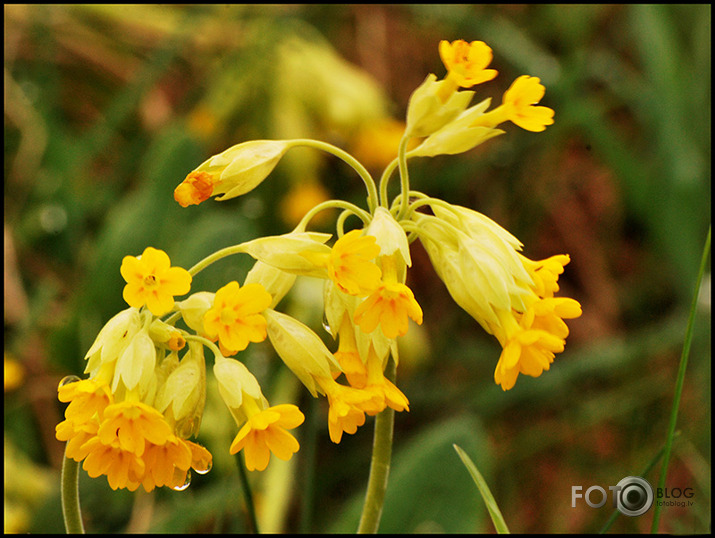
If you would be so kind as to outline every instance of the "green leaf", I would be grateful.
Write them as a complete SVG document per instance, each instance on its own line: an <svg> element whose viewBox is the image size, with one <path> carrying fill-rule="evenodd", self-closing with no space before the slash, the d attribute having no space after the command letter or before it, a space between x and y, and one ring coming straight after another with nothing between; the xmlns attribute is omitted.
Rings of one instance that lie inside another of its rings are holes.
<svg viewBox="0 0 715 538"><path fill-rule="evenodd" d="M509 530L496 502L485 480L475 465L466 453L457 444L452 445L468 470L477 486L489 512L491 518L496 530L500 534L508 534Z"/></svg>

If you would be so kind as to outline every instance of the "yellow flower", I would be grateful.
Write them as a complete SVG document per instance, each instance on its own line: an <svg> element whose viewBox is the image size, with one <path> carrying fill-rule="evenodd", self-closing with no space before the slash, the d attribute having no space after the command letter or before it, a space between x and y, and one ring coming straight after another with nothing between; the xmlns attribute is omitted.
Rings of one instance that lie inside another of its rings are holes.
<svg viewBox="0 0 715 538"><path fill-rule="evenodd" d="M341 441L343 432L353 435L365 422L365 411L375 409L374 396L367 391L345 386L335 382L332 378L325 377L315 379L327 397L329 404L328 422L329 434L331 441L337 444Z"/></svg>
<svg viewBox="0 0 715 538"><path fill-rule="evenodd" d="M373 401L377 404L375 409L365 409L368 414L373 415L382 411L385 407L389 407L399 412L404 411L409 411L409 402L407 398L398 387L384 376L383 360L370 348L366 362L367 378L365 388L369 393L373 394Z"/></svg>
<svg viewBox="0 0 715 538"><path fill-rule="evenodd" d="M526 75L522 75L515 80L503 96L503 105L506 109L506 114L509 120L523 129L534 132L544 131L547 125L553 125L554 111L548 107L540 106L535 106L543 97L545 93L545 87L541 85L539 78Z"/></svg>
<svg viewBox="0 0 715 538"><path fill-rule="evenodd" d="M262 471L267 467L271 453L283 460L289 460L295 452L299 451L299 442L286 430L298 427L304 420L304 414L293 404L284 404L263 409L251 415L236 436L230 447L230 453L235 454L244 449L246 468L251 471L255 470Z"/></svg>
<svg viewBox="0 0 715 538"><path fill-rule="evenodd" d="M391 339L406 334L408 327L408 317L421 325L423 318L422 309L416 301L413 293L407 285L397 282L383 282L375 291L355 309L354 320L363 332L370 333L380 325L384 336Z"/></svg>
<svg viewBox="0 0 715 538"><path fill-rule="evenodd" d="M140 257L128 256L124 257L120 270L121 274L127 283L123 291L123 296L126 302L132 307L139 308L146 305L155 316L160 316L170 311L174 306L174 296L186 294L190 289L192 278L189 272L179 267L171 267L168 255L163 251L148 246Z"/></svg>
<svg viewBox="0 0 715 538"><path fill-rule="evenodd" d="M65 411L65 416L76 424L80 424L89 421L96 413L100 418L105 408L112 403L113 399L111 393L107 384L98 381L94 379L87 379L61 385L58 389L58 399L62 402L70 402Z"/></svg>
<svg viewBox="0 0 715 538"><path fill-rule="evenodd" d="M379 286L381 273L379 267L372 261L380 252L380 248L376 243L375 237L362 234L362 230L354 230L344 235L334 244L327 262L328 275L343 292L352 295L361 296L369 294Z"/></svg>
<svg viewBox="0 0 715 538"><path fill-rule="evenodd" d="M67 441L66 456L78 462L84 460L83 467L92 478L105 474L112 489L125 488L133 491L142 485L146 491L151 491L154 487L182 485L190 466L205 471L210 467L211 456L208 451L175 435L170 425L160 412L145 402L126 400L114 404L108 385L96 379L89 379L61 385L58 390L59 400L70 403L65 412L66 419L55 427L57 440Z"/></svg>
<svg viewBox="0 0 715 538"><path fill-rule="evenodd" d="M451 42L442 39L439 44L439 54L448 72L446 80L450 80L460 87L467 88L493 79L497 76L498 72L492 69L486 69L493 57L492 49L482 41L473 41L469 43L463 40L458 40Z"/></svg>
<svg viewBox="0 0 715 538"><path fill-rule="evenodd" d="M111 488L115 490L119 488L126 488L132 491L136 490L140 484L140 478L144 476L146 467L144 461L134 453L125 451L115 445L104 445L95 435L85 445L88 451L88 455L84 460L83 467L93 479L105 474Z"/></svg>
<svg viewBox="0 0 715 538"><path fill-rule="evenodd" d="M569 298L548 298L536 302L522 317L509 314L502 314L502 327L496 328L494 332L502 344L503 349L494 374L496 383L501 385L503 390L508 390L514 386L519 372L536 378L545 370L549 369L556 353L563 352L568 329L562 318L571 319L581 316L581 308L578 302Z"/></svg>
<svg viewBox="0 0 715 538"><path fill-rule="evenodd" d="M148 443L142 459L145 465L145 472L141 482L146 491L152 491L154 487L161 487L166 486L175 487L183 484L175 484L175 474L183 474L183 478L192 464L192 452L187 442L172 434L162 445Z"/></svg>
<svg viewBox="0 0 715 538"><path fill-rule="evenodd" d="M213 305L206 313L204 317L204 329L208 337L214 341L218 340L223 354L232 355L246 348L250 342L262 342L266 337L266 320L261 313L271 305L272 299L269 293L259 284L248 284L242 287L236 281L232 281L218 290L215 295Z"/></svg>
<svg viewBox="0 0 715 538"><path fill-rule="evenodd" d="M121 450L133 453L142 457L147 443L161 446L167 442L172 435L172 430L160 412L150 406L138 401L124 401L109 406L104 410L102 422L98 431L97 436L103 445L117 445Z"/></svg>
<svg viewBox="0 0 715 538"><path fill-rule="evenodd" d="M446 204L436 204L432 206L434 215L418 215L414 218L418 224L420 237L438 274L445 284L454 300L499 341L503 349L495 373L495 380L506 391L514 386L519 373L536 377L548 369L556 354L564 350L565 340L569 332L564 319L572 319L582 315L579 302L569 298L555 298L554 294L559 288L557 281L569 259L568 255L557 255L541 261L533 261L520 254L521 242L486 216L463 207Z"/></svg>

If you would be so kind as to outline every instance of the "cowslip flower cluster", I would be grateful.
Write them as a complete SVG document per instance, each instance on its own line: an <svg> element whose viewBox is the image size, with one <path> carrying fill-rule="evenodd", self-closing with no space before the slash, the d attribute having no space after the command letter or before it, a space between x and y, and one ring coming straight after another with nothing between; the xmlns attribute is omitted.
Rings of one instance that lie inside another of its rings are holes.
<svg viewBox="0 0 715 538"><path fill-rule="evenodd" d="M221 396L238 428L229 453L243 452L248 470L265 470L272 455L286 461L300 449L292 432L305 418L294 403L268 404L258 381L239 358L250 344L268 340L282 361L314 397L325 396L329 406L327 421L329 437L336 444L382 410L409 411L409 399L385 373L388 362L398 363L397 341L426 316L406 278L411 265L410 244L419 239L452 298L503 346L493 378L506 391L513 387L520 373L538 378L564 349L569 330L564 320L579 317L582 309L576 299L557 297L559 278L570 258L565 253L535 262L523 255L520 241L482 213L410 189L408 162L411 158L463 153L504 132L496 127L508 121L530 132L540 132L553 123L554 110L538 104L546 92L537 77L521 76L505 91L501 104L490 111L490 98L469 107L474 91L465 89L496 79L491 48L481 41L441 41L438 51L448 72L441 81L431 73L409 98L405 127L396 158L386 167L378 183L352 155L330 144L310 139L249 141L238 144L200 164L175 188L174 197L184 207L201 203L216 195L223 201L245 194L260 185L290 148L303 146L325 151L350 165L367 187L366 208L341 200L326 200L311 208L289 234L261 237L222 249L187 270L171 266L168 255L149 246L140 257L125 257L120 272L126 283L124 297L129 307L107 323L86 355L88 379L60 385L59 400L69 403L56 438L68 441L67 456L82 462L92 477L106 474L112 487L146 488L183 485L190 468L200 471L210 467L210 453L187 438L198 433L206 391L205 348L214 354L213 373ZM324 283L324 318L334 351L305 323L276 309L300 277L320 278ZM250 255L255 263L242 282L232 281L215 291L191 291L192 277L215 261L234 254ZM310 221L328 208L340 210L334 234L308 231ZM388 184L398 170L401 191L390 200ZM354 216L360 224L346 231L346 219ZM181 319L188 329L176 327Z"/></svg>

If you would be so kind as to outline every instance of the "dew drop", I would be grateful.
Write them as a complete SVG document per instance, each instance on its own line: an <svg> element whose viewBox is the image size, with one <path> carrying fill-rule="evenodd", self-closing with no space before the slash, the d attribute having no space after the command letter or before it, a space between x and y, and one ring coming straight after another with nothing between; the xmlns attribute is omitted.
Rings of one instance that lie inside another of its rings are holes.
<svg viewBox="0 0 715 538"><path fill-rule="evenodd" d="M79 377L75 375L68 375L61 379L58 385L58 389L64 386L81 380L80 379Z"/></svg>
<svg viewBox="0 0 715 538"><path fill-rule="evenodd" d="M325 313L323 314L322 325L325 331L332 335L333 334L328 321L327 319L327 315Z"/></svg>
<svg viewBox="0 0 715 538"><path fill-rule="evenodd" d="M194 471L198 474L203 475L208 473L212 468L212 461L208 461L206 467L202 469L198 468L194 468Z"/></svg>
<svg viewBox="0 0 715 538"><path fill-rule="evenodd" d="M186 473L186 477L183 483L183 484L176 486L171 488L175 491L182 491L186 490L189 486L191 482L191 472L189 469Z"/></svg>

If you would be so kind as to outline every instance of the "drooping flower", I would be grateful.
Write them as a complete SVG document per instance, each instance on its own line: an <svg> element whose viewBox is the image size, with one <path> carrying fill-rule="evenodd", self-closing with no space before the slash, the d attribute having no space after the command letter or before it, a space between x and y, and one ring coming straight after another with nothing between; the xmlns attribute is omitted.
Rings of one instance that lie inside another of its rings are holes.
<svg viewBox="0 0 715 538"><path fill-rule="evenodd" d="M336 241L327 260L328 275L342 291L350 295L362 296L371 293L379 285L381 272L378 266L372 261L380 252L380 248L376 243L375 237L363 234L361 230L352 230Z"/></svg>
<svg viewBox="0 0 715 538"><path fill-rule="evenodd" d="M565 339L569 331L562 319L572 319L581 316L581 308L578 302L569 298L550 298L539 300L523 315L503 313L500 317L502 323L500 327L494 327L494 332L503 347L494 375L496 383L502 386L502 390L508 390L514 386L519 373L538 378L544 370L548 370L556 354L564 351Z"/></svg>
<svg viewBox="0 0 715 538"><path fill-rule="evenodd" d="M331 378L317 378L316 380L329 401L328 424L329 434L331 441L337 444L341 441L343 433L354 434L365 422L365 411L375 409L374 395L367 391L342 385Z"/></svg>
<svg viewBox="0 0 715 538"><path fill-rule="evenodd" d="M169 256L163 251L148 246L140 257L124 256L120 270L121 274L127 283L123 291L123 296L126 302L132 307L139 308L146 305L155 316L160 316L170 311L174 306L174 296L183 295L189 292L192 278L188 271L180 267L171 267Z"/></svg>
<svg viewBox="0 0 715 538"><path fill-rule="evenodd" d="M364 333L370 333L380 326L384 335L390 339L405 335L408 329L408 317L420 325L423 319L423 311L415 299L412 290L407 286L399 282L383 282L378 288L359 305L355 311L354 319Z"/></svg>
<svg viewBox="0 0 715 538"><path fill-rule="evenodd" d="M147 491L166 485L174 487L179 477L185 477L190 467L209 468L211 456L208 451L175 435L170 424L160 412L144 402L133 400L125 400L115 403L107 385L96 379L89 379L61 385L58 390L61 401L69 401L64 421L56 426L56 439L68 442L66 456L79 462L84 460L83 467L92 478L105 474L112 489L125 488L134 491L141 485Z"/></svg>
<svg viewBox="0 0 715 538"><path fill-rule="evenodd" d="M298 451L300 446L297 440L287 430L298 427L304 420L304 414L293 404L282 404L260 410L248 417L247 421L239 431L230 447L230 453L235 454L244 449L246 468L251 471L256 470L261 471L265 469L269 462L271 453L283 460L288 460Z"/></svg>
<svg viewBox="0 0 715 538"><path fill-rule="evenodd" d="M557 281L569 259L568 255L559 255L540 261L533 261L520 254L521 242L485 216L463 207L441 203L432 207L435 215L416 215L422 241L439 276L443 280L454 300L499 341L503 349L495 373L495 380L505 391L513 387L519 373L536 377L548 369L556 354L563 351L568 329L563 319L571 319L580 316L581 308L578 302L569 298L553 298L554 293L559 289Z"/></svg>
<svg viewBox="0 0 715 538"><path fill-rule="evenodd" d="M232 355L245 349L250 342L262 342L266 337L266 321L261 312L270 307L272 299L269 293L259 284L248 284L240 287L237 281L232 281L218 290L215 295L213 305L204 315L204 330L210 339L219 341L220 348L225 355Z"/></svg>

